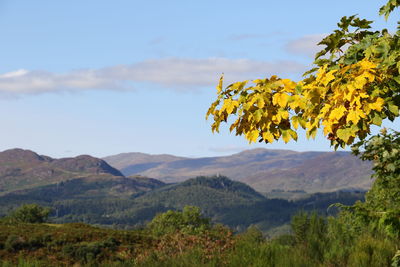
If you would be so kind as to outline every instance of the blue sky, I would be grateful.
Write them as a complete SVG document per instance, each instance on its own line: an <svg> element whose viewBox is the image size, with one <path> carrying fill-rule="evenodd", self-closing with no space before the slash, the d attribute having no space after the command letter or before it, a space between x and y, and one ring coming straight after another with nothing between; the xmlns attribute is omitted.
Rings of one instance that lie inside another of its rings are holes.
<svg viewBox="0 0 400 267"><path fill-rule="evenodd" d="M374 26L378 29L385 27L392 31L399 16L395 13L388 24L376 13L386 1L267 1L173 1L114 1L92 0L44 1L1 0L0 5L0 32L2 39L0 46L0 150L19 147L55 157L67 157L82 154L89 154L100 157L125 152L164 153L193 157L223 155L258 147L304 151L309 150L331 150L328 142L321 135L315 140L307 141L302 138L296 143L250 144L242 137L237 137L225 130L218 134L211 134L209 122L205 121L205 112L215 97L215 85L223 71L227 81L258 78L275 74L296 80L309 67L319 39L336 28L336 24L342 16L357 14L363 18L375 20Z"/></svg>

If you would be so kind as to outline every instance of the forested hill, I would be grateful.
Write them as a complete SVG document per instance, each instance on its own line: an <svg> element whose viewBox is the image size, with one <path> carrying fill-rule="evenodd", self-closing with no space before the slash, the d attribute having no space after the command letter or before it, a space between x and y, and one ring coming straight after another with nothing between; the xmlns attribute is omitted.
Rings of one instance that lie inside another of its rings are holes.
<svg viewBox="0 0 400 267"><path fill-rule="evenodd" d="M126 153L104 158L110 165L116 167L125 175L139 174L161 180L165 182L176 182L199 176L224 175L234 180L242 181L260 192L268 192L275 189L288 190L304 190L308 192L324 192L352 188L369 189L371 184L371 163L363 162L349 152L300 152L285 150L253 149L228 156L201 158L184 158L171 155L152 155L140 153Z"/></svg>
<svg viewBox="0 0 400 267"><path fill-rule="evenodd" d="M266 232L289 222L291 216L300 210L316 210L325 214L330 204L340 202L346 204L351 204L358 200L363 198L363 193L349 192L322 193L318 195L311 195L297 201L290 201L283 199L268 199L245 184L221 177L199 177L175 184L164 184L158 181L141 177L124 178L112 180L108 179L102 180L74 179L66 182L26 189L0 196L0 216L25 203L35 203L53 208L52 222L84 222L93 224L110 225L122 228L145 224L158 213L170 210L181 210L185 205L198 206L206 216L211 218L215 222L226 224L238 230L246 229L250 225L257 225Z"/></svg>

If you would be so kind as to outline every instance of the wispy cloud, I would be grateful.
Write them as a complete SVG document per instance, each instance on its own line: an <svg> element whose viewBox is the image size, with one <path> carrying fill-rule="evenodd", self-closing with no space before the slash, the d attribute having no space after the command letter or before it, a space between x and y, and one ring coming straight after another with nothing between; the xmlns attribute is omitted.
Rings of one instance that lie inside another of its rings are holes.
<svg viewBox="0 0 400 267"><path fill-rule="evenodd" d="M26 94L35 94L49 92L95 90L103 89L108 90L133 90L136 83L147 83L174 90L192 90L207 86L214 86L220 75L224 72L227 82L268 76L274 74L281 74L299 73L305 70L304 65L291 61L285 61L273 62L244 59L210 58L202 59L180 58L164 58L147 60L129 65L118 65L97 69L87 69L75 70L64 73L57 73L39 70L30 71L22 69L6 73L0 75L0 93L17 95Z"/></svg>
<svg viewBox="0 0 400 267"><path fill-rule="evenodd" d="M327 34L315 34L311 35L306 35L302 37L288 42L285 47L288 52L295 54L303 55L312 57L313 56L319 51L323 48L322 47L317 45L326 35Z"/></svg>

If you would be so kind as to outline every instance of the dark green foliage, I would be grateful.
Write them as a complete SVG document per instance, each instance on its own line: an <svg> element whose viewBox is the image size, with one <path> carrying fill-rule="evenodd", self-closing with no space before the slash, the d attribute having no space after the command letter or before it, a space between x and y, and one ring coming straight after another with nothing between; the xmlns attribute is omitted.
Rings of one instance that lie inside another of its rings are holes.
<svg viewBox="0 0 400 267"><path fill-rule="evenodd" d="M99 262L105 260L105 255L111 254L115 252L120 243L120 242L111 237L104 241L86 242L81 242L77 244L68 244L63 247L62 252L66 257L73 260L77 262L88 263L93 262L91 263Z"/></svg>
<svg viewBox="0 0 400 267"><path fill-rule="evenodd" d="M182 212L178 211L173 211L171 210L161 214L158 214L148 225L153 234L159 236L173 233L179 231L186 234L196 234L203 233L210 228L210 219L202 217L199 207L189 206L185 206Z"/></svg>
<svg viewBox="0 0 400 267"><path fill-rule="evenodd" d="M381 133L370 138L369 140L360 142L353 147L354 153L360 155L361 159L374 161L374 175L375 181L371 190L367 193L365 202L358 202L352 207L356 214L358 219L365 223L381 229L396 237L400 237L400 133L383 129Z"/></svg>
<svg viewBox="0 0 400 267"><path fill-rule="evenodd" d="M36 204L25 204L13 211L6 219L12 222L21 223L43 223L47 220L49 215L52 209L48 208L42 207Z"/></svg>

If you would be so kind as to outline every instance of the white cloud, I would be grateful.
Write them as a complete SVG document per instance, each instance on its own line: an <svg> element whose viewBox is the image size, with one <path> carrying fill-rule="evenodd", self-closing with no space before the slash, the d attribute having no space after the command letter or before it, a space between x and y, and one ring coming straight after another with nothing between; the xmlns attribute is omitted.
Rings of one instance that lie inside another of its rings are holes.
<svg viewBox="0 0 400 267"><path fill-rule="evenodd" d="M322 47L317 45L326 35L327 34L315 34L311 35L307 35L297 39L291 41L287 43L286 47L285 47L287 51L291 53L296 54L304 55L313 57L316 53L322 49Z"/></svg>
<svg viewBox="0 0 400 267"><path fill-rule="evenodd" d="M225 73L228 82L247 79L251 79L268 76L274 74L283 75L293 73L299 73L305 70L304 65L290 61L270 62L245 59L209 58L203 59L171 58L147 60L129 65L117 65L105 68L76 70L65 73L55 73L47 71L30 71L22 69L16 71L0 74L0 93L13 94L34 94L47 92L93 90L99 89L114 90L133 90L135 83L147 83L170 89L183 90L191 90L207 86L214 86L222 73Z"/></svg>
<svg viewBox="0 0 400 267"><path fill-rule="evenodd" d="M22 76L28 73L28 71L24 69L20 69L12 72L5 73L1 75L0 74L0 78L11 78L15 77Z"/></svg>

